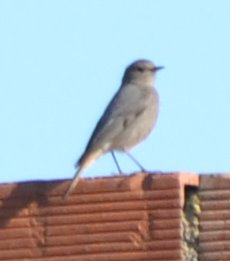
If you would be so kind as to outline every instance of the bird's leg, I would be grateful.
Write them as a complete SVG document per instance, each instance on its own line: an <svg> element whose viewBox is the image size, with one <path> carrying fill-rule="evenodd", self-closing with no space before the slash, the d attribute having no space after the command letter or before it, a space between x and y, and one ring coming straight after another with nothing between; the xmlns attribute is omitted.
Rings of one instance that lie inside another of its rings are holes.
<svg viewBox="0 0 230 261"><path fill-rule="evenodd" d="M130 159L139 167L142 172L146 172L145 168L131 155L128 151L125 151L125 152Z"/></svg>
<svg viewBox="0 0 230 261"><path fill-rule="evenodd" d="M122 174L122 171L119 165L116 157L114 151L111 151L111 154L115 163L117 168L120 175Z"/></svg>

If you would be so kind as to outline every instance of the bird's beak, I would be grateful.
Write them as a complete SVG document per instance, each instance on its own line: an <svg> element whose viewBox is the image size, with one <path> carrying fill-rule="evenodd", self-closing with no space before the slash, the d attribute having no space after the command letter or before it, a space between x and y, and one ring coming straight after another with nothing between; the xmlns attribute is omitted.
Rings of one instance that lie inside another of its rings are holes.
<svg viewBox="0 0 230 261"><path fill-rule="evenodd" d="M164 66L156 66L154 69L155 72L161 70L165 68Z"/></svg>

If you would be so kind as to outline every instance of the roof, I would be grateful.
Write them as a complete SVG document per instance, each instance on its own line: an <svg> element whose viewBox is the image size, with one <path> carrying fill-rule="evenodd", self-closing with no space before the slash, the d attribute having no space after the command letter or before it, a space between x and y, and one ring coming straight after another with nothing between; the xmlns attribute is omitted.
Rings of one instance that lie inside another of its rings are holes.
<svg viewBox="0 0 230 261"><path fill-rule="evenodd" d="M105 177L94 179L81 179L74 193L64 202L62 198L70 181L39 181L0 185L0 260L21 261L29 260L54 261L85 261L158 260L168 260L172 261L187 260L203 260L207 261L230 260L230 249L229 216L230 182L228 176L201 176L184 172L182 173L140 173L128 176L121 176Z"/></svg>

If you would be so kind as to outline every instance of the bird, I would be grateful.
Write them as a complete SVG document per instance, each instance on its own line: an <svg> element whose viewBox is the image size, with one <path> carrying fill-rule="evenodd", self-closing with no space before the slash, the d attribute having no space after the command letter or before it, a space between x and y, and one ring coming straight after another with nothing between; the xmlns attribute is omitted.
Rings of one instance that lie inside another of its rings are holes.
<svg viewBox="0 0 230 261"><path fill-rule="evenodd" d="M145 59L139 59L130 64L126 69L123 76L120 87L111 100L105 110L98 122L83 153L77 162L75 166L77 170L69 187L63 197L65 200L71 194L77 185L81 174L87 168L96 160L101 156L109 152L111 152L114 159L117 165L117 162L113 151L115 151L127 153L141 168L141 165L133 158L129 152L129 150L142 141L148 136L155 125L159 114L159 96L157 91L154 86L154 83L156 72L164 68L163 66L156 66L152 61Z"/></svg>

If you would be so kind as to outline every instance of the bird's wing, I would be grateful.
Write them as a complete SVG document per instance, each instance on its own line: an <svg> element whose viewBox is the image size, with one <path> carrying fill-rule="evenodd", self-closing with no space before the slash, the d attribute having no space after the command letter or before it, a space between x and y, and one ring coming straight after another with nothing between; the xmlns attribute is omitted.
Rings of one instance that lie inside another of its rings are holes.
<svg viewBox="0 0 230 261"><path fill-rule="evenodd" d="M79 160L76 165L78 166L79 162L81 162L89 152L98 149L106 149L116 136L122 132L126 128L145 110L148 105L146 97L150 94L139 89L141 88L137 86L132 85L126 86L126 88L118 91L117 93L108 105L105 111L96 126L86 147L85 151Z"/></svg>

